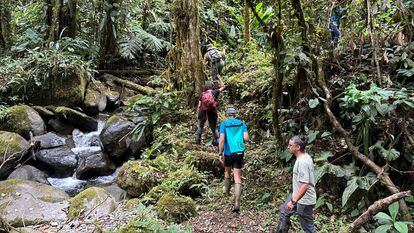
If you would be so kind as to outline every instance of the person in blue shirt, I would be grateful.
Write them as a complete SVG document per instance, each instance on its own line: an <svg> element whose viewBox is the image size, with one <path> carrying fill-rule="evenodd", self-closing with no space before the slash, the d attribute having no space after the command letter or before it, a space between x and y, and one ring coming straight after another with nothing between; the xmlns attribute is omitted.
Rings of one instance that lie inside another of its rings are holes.
<svg viewBox="0 0 414 233"><path fill-rule="evenodd" d="M340 2L340 0L337 0L333 2L333 8L332 13L330 19L330 27L332 39L335 42L337 42L340 36L340 29L339 31L340 20L343 14L343 12L348 8L339 6Z"/></svg>
<svg viewBox="0 0 414 233"><path fill-rule="evenodd" d="M246 124L242 121L235 118L237 111L233 108L228 108L226 112L227 120L220 124L219 152L220 160L225 167L225 171L224 192L228 195L230 194L231 180L231 169L234 168L234 183L235 181L234 190L234 206L233 211L237 213L240 209L240 199L242 188L241 178L242 172L243 160L245 149L244 143L249 140Z"/></svg>

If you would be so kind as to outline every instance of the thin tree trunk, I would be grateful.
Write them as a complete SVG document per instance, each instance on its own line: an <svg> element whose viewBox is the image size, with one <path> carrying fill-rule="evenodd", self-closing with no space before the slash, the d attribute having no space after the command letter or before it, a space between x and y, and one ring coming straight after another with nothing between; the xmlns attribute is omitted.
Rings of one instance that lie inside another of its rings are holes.
<svg viewBox="0 0 414 233"><path fill-rule="evenodd" d="M244 9L243 13L244 17L244 42L245 44L249 43L250 39L250 15L249 6L247 0L244 0Z"/></svg>
<svg viewBox="0 0 414 233"><path fill-rule="evenodd" d="M348 132L344 129L331 110L330 107L332 97L329 89L327 88L325 80L323 66L320 60L317 60L318 64L317 76L319 84L322 88L324 92L326 97L326 101L324 103L324 107L333 127L340 133L345 140L349 150L353 156L362 162L368 167L376 173L378 178L381 182L388 189L390 193L395 194L400 192L388 175L381 167L376 164L366 156L360 152L353 142ZM411 215L406 204L404 200L399 200L400 208L404 219L411 219Z"/></svg>
<svg viewBox="0 0 414 233"><path fill-rule="evenodd" d="M149 19L148 19L150 15L151 6L152 2L151 0L144 0L142 4L143 10L142 27L145 31L148 28L149 24Z"/></svg>
<svg viewBox="0 0 414 233"><path fill-rule="evenodd" d="M378 200L373 203L364 213L353 222L351 223L346 231L351 233L356 231L359 229L366 223L376 214L380 211L384 209L394 202L402 199L403 198L411 195L411 191L406 191L402 192L396 193L383 199Z"/></svg>
<svg viewBox="0 0 414 233"><path fill-rule="evenodd" d="M371 0L366 0L367 20L367 28L370 35L371 44L373 51L373 64L375 65L376 73L376 80L379 86L380 84L381 86L381 72L379 64L378 55L378 48L377 48L375 32L374 25L372 19L371 9L372 3L371 5Z"/></svg>
<svg viewBox="0 0 414 233"><path fill-rule="evenodd" d="M74 38L75 38L77 30L77 24L76 20L77 14L77 0L70 0L63 6L62 13L62 21L60 25L59 32L63 32L63 36Z"/></svg>
<svg viewBox="0 0 414 233"><path fill-rule="evenodd" d="M105 63L109 59L115 55L117 51L117 40L116 36L118 32L118 27L117 18L113 15L119 10L118 7L123 0L106 0L106 4L104 18L103 17L104 22L103 27L99 29L100 47L100 55L101 65Z"/></svg>
<svg viewBox="0 0 414 233"><path fill-rule="evenodd" d="M176 47L174 53L175 70L177 70L179 78L179 83L185 88L190 86L191 92L194 95L190 95L188 102L191 104L195 104L197 98L202 91L202 87L204 83L205 77L203 70L202 61L199 38L200 38L199 8L199 4L198 0L179 0L174 3L173 10L173 18L176 30Z"/></svg>
<svg viewBox="0 0 414 233"><path fill-rule="evenodd" d="M8 10L9 5L7 2L6 3L2 3L0 6L0 48L9 48L11 43L10 41L10 37L11 31L10 33L11 26L10 28L11 15L9 9Z"/></svg>
<svg viewBox="0 0 414 233"><path fill-rule="evenodd" d="M59 39L60 30L59 32L59 30L61 22L63 0L52 0L50 1L51 5L51 8L52 12L51 17L47 16L47 20L50 20L50 23L48 35L48 41L50 42ZM50 8L49 10L47 7L47 13L49 13Z"/></svg>

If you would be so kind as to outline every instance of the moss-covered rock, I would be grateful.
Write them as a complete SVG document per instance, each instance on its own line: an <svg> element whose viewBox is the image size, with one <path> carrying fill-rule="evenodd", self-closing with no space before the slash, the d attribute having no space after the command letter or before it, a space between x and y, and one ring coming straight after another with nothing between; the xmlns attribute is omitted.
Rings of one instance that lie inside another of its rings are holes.
<svg viewBox="0 0 414 233"><path fill-rule="evenodd" d="M93 89L88 88L86 91L85 97L82 108L88 113L93 114L91 115L96 115L100 112L101 112L106 109L107 103L107 99L106 95L102 94L98 91Z"/></svg>
<svg viewBox="0 0 414 233"><path fill-rule="evenodd" d="M0 123L0 130L18 133L25 138L28 139L30 138L30 132L32 132L35 136L44 134L46 131L45 123L37 112L32 108L26 105L18 105L11 107L4 118Z"/></svg>
<svg viewBox="0 0 414 233"><path fill-rule="evenodd" d="M191 217L195 216L197 214L196 209L196 204L192 199L188 197L178 196L171 194L164 194L157 203L157 211L158 217L166 221L171 222L180 223L187 220Z"/></svg>
<svg viewBox="0 0 414 233"><path fill-rule="evenodd" d="M117 177L117 183L122 189L126 190L128 194L134 197L138 197L147 192L153 187L157 185L162 175L157 171L153 168L144 166L140 161L129 161L124 163L120 169L119 173Z"/></svg>
<svg viewBox="0 0 414 233"><path fill-rule="evenodd" d="M27 84L25 96L26 96L26 101L34 104L43 106L53 104L61 106L66 106L71 107L76 106L83 102L84 99L87 81L85 75L85 71L76 71L68 70L68 71L59 73L54 76L50 77L39 86L35 81L31 79Z"/></svg>
<svg viewBox="0 0 414 233"><path fill-rule="evenodd" d="M7 179L14 179L29 180L45 184L50 184L47 179L47 175L42 171L30 165L23 165L15 170L9 175Z"/></svg>
<svg viewBox="0 0 414 233"><path fill-rule="evenodd" d="M146 203L149 203L154 204L164 195L168 193L174 193L175 191L171 186L165 183L163 183L154 187L146 194L144 199Z"/></svg>
<svg viewBox="0 0 414 233"><path fill-rule="evenodd" d="M125 204L125 208L129 211L133 211L136 207L138 205L142 202L141 201L139 198L135 198L128 200Z"/></svg>
<svg viewBox="0 0 414 233"><path fill-rule="evenodd" d="M108 215L116 209L116 203L114 199L107 191L102 188L95 187L91 187L83 191L74 197L70 200L70 204L68 212L69 217L72 218L83 217L87 217L93 219Z"/></svg>
<svg viewBox="0 0 414 233"><path fill-rule="evenodd" d="M83 131L87 131L88 132L97 130L98 125L97 121L83 113L73 109L65 107L56 107L55 111L59 118L60 119L70 124Z"/></svg>
<svg viewBox="0 0 414 233"><path fill-rule="evenodd" d="M199 171L206 172L211 174L215 177L222 177L224 173L224 168L221 163L217 154L201 151L192 151L185 154L185 158L184 163L188 165L196 167Z"/></svg>
<svg viewBox="0 0 414 233"><path fill-rule="evenodd" d="M27 153L31 145L22 137L18 134L10 132L0 131L0 164L4 164L0 168L0 178L4 178L8 176L13 170L13 169L19 162L24 160Z"/></svg>
<svg viewBox="0 0 414 233"><path fill-rule="evenodd" d="M163 180L162 184L167 186L176 191L182 195L194 197L199 197L205 191L207 186L206 175L202 174L197 170L192 167L184 167L169 174L167 178Z"/></svg>
<svg viewBox="0 0 414 233"><path fill-rule="evenodd" d="M16 227L40 224L47 223L51 221L62 222L66 219L65 207L67 209L69 196L63 191L48 185L43 184L31 181L15 179L11 179L0 182L0 216L9 224Z"/></svg>

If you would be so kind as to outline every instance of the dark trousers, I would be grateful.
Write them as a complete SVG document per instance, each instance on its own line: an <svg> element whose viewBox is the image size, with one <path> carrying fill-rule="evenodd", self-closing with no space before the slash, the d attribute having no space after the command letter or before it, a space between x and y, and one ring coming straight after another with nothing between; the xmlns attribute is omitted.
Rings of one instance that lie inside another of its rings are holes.
<svg viewBox="0 0 414 233"><path fill-rule="evenodd" d="M217 124L217 117L218 119L217 109L204 110L200 109L198 113L198 121L196 135L196 140L201 140L202 130L207 119L209 123L209 126L213 134L214 139L214 143L217 143L219 136L216 128Z"/></svg>
<svg viewBox="0 0 414 233"><path fill-rule="evenodd" d="M280 209L279 223L277 227L275 232L278 233L288 233L291 224L290 219L290 218L293 214L297 214L298 215L298 219L303 230L307 233L315 233L317 232L313 221L313 205L302 205L298 203L297 204L294 208L295 209L290 210L286 209L285 205L293 199L290 195L289 198L280 206L279 211Z"/></svg>
<svg viewBox="0 0 414 233"><path fill-rule="evenodd" d="M212 61L211 67L211 71L212 79L215 80L219 74L221 77L221 72L225 64L225 61L223 59L219 59L221 60Z"/></svg>
<svg viewBox="0 0 414 233"><path fill-rule="evenodd" d="M339 39L340 35L339 27L336 25L332 23L331 22L330 27L332 40L337 41Z"/></svg>

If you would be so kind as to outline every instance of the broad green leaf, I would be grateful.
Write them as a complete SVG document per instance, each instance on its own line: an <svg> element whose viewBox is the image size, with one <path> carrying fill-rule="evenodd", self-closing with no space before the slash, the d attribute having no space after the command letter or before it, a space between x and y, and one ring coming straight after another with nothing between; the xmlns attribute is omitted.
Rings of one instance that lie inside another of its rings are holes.
<svg viewBox="0 0 414 233"><path fill-rule="evenodd" d="M285 157L285 161L288 162L292 157L293 156L291 152L287 149L286 148L283 152L283 156Z"/></svg>
<svg viewBox="0 0 414 233"><path fill-rule="evenodd" d="M394 222L396 219L396 217L398 213L399 209L399 204L397 201L388 206L388 209L393 220Z"/></svg>
<svg viewBox="0 0 414 233"><path fill-rule="evenodd" d="M377 213L374 217L375 219L379 219L383 220L392 221L392 218L387 214L383 212L381 212Z"/></svg>
<svg viewBox="0 0 414 233"><path fill-rule="evenodd" d="M310 99L308 103L310 108L315 108L319 103L319 102L318 98L314 98L316 99Z"/></svg>
<svg viewBox="0 0 414 233"><path fill-rule="evenodd" d="M394 225L395 228L398 232L403 233L408 233L408 227L406 223L402 222L395 222Z"/></svg>
<svg viewBox="0 0 414 233"><path fill-rule="evenodd" d="M331 213L333 210L333 205L331 203L327 202L326 204L327 206Z"/></svg>
<svg viewBox="0 0 414 233"><path fill-rule="evenodd" d="M319 132L320 131L309 131L308 138L308 143L312 143L316 138Z"/></svg>
<svg viewBox="0 0 414 233"><path fill-rule="evenodd" d="M384 116L388 113L395 110L396 106L395 105L385 104L376 104L376 108L379 113L383 116Z"/></svg>
<svg viewBox="0 0 414 233"><path fill-rule="evenodd" d="M354 217L359 216L359 210L358 209L354 209L351 213L351 217Z"/></svg>
<svg viewBox="0 0 414 233"><path fill-rule="evenodd" d="M391 227L391 225L387 224L386 225L382 225L375 229L374 233L387 233L388 231Z"/></svg>
<svg viewBox="0 0 414 233"><path fill-rule="evenodd" d="M357 182L358 180L358 178L357 177L353 177L352 180L348 181L347 186L344 191L342 197L342 207L344 207L347 203L352 194L357 190L359 186Z"/></svg>
<svg viewBox="0 0 414 233"><path fill-rule="evenodd" d="M315 174L315 177L316 181L319 181L324 175L328 173L336 176L337 177L344 177L345 175L345 171L339 166L331 164L328 162L326 163L320 167L317 167Z"/></svg>
<svg viewBox="0 0 414 233"><path fill-rule="evenodd" d="M325 137L332 135L330 132L326 131L321 135L322 138Z"/></svg>
<svg viewBox="0 0 414 233"><path fill-rule="evenodd" d="M319 208L319 207L325 203L325 195L323 195L319 197L315 205L315 209Z"/></svg>

